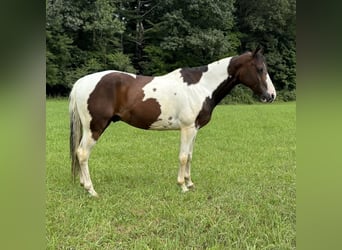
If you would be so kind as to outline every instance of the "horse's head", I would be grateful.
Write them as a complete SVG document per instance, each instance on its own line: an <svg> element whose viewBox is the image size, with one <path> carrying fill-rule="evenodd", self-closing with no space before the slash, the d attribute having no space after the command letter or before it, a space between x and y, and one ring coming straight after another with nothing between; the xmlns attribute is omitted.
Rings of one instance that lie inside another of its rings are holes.
<svg viewBox="0 0 342 250"><path fill-rule="evenodd" d="M234 80L250 88L253 92L259 96L262 102L273 102L276 97L276 92L274 86L270 77L267 71L266 62L259 46L255 51L251 52L247 52L239 56L233 57L230 64L228 68L229 75L234 78Z"/></svg>

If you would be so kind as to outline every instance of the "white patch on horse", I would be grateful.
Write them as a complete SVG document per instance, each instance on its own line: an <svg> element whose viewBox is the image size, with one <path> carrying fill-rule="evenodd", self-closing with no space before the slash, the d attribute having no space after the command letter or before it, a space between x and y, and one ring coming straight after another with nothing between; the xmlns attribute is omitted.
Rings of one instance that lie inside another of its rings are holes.
<svg viewBox="0 0 342 250"><path fill-rule="evenodd" d="M268 73L267 73L266 77L267 89L268 94L272 95L272 93L274 97L273 102L276 98L276 91L272 81Z"/></svg>
<svg viewBox="0 0 342 250"><path fill-rule="evenodd" d="M160 104L161 113L156 122L151 125L149 129L160 130L170 130L193 126L197 116L202 108L203 103L207 97L211 98L212 94L215 90L224 80L228 78L228 67L231 57L208 64L208 71L204 72L203 73L198 83L188 85L183 79L180 70L182 69L178 69L170 73L163 76L156 77L149 83L143 87L144 95L143 102L151 98L156 100Z"/></svg>

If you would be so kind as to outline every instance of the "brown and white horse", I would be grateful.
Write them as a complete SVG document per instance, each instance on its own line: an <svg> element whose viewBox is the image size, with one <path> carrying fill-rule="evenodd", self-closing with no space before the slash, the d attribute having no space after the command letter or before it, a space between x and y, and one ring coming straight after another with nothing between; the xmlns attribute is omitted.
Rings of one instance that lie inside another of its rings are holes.
<svg viewBox="0 0 342 250"><path fill-rule="evenodd" d="M69 109L70 115L70 150L72 161L72 171L74 178L80 173L80 183L93 196L97 196L89 174L88 161L92 148L111 122L123 121L132 126L143 129L156 130L180 130L181 136L179 158L180 166L177 181L184 193L195 184L191 181L190 170L194 142L197 132L210 121L213 110L218 103L238 84L242 84L253 90L260 98L261 102L273 102L276 97L276 91L268 74L264 57L259 48L254 51L216 61L208 65L199 67L177 69L165 75L155 77L138 75L117 71L104 71L84 76L75 83L71 92Z"/></svg>

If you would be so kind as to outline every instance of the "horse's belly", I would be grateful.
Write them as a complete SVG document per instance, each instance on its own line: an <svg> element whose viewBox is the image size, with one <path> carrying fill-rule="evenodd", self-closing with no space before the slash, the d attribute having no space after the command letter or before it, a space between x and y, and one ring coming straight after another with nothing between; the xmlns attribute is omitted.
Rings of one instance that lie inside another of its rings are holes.
<svg viewBox="0 0 342 250"><path fill-rule="evenodd" d="M151 123L150 129L153 130L176 130L180 129L180 125L179 121L172 118L163 119L159 118L161 120L158 120L152 124Z"/></svg>
<svg viewBox="0 0 342 250"><path fill-rule="evenodd" d="M161 109L161 113L157 120L153 123L150 125L150 129L155 130L177 130L183 127L191 126L194 122L195 119L193 113L189 112L188 107L182 107L178 105L173 106L175 107L170 108L166 108L165 106Z"/></svg>

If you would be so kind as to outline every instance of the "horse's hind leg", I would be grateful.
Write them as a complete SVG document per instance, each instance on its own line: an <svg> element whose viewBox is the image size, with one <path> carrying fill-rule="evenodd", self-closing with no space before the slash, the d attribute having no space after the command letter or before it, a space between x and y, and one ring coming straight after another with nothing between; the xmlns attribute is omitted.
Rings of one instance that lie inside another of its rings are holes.
<svg viewBox="0 0 342 250"><path fill-rule="evenodd" d="M98 196L95 190L94 189L90 176L89 172L88 161L91 151L92 147L95 145L96 141L92 138L91 133L89 130L84 129L83 135L79 146L77 150L77 155L80 165L80 179L81 185L83 185L86 190L93 196Z"/></svg>

